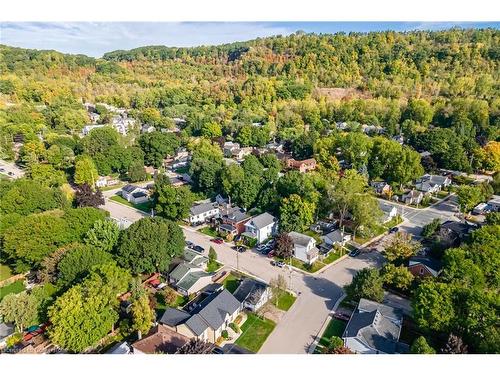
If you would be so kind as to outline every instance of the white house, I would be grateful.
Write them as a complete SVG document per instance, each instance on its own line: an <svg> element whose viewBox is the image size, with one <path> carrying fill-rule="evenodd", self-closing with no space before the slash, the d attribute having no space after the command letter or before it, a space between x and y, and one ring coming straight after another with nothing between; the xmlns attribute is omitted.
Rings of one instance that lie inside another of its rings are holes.
<svg viewBox="0 0 500 375"><path fill-rule="evenodd" d="M379 206L383 213L383 215L381 221L382 223L386 223L390 221L392 219L397 216L397 208L394 206L384 202L380 201L379 202Z"/></svg>
<svg viewBox="0 0 500 375"><path fill-rule="evenodd" d="M267 239L275 234L277 230L277 221L275 217L266 212L254 217L248 221L244 225L244 230L243 235L251 238L255 238L258 244L262 243Z"/></svg>
<svg viewBox="0 0 500 375"><path fill-rule="evenodd" d="M95 184L97 186L95 187L101 188L109 186L117 185L120 182L116 179L114 179L108 176L99 176L99 177Z"/></svg>
<svg viewBox="0 0 500 375"><path fill-rule="evenodd" d="M95 124L97 125L85 125L82 130L81 134L83 135L81 136L87 136L93 129L100 128L104 127L106 125L99 124Z"/></svg>
<svg viewBox="0 0 500 375"><path fill-rule="evenodd" d="M322 241L327 245L329 246L340 245L344 245L349 241L351 240L351 235L349 234L343 233L340 229L336 229L336 230L330 232L322 236L321 237Z"/></svg>
<svg viewBox="0 0 500 375"><path fill-rule="evenodd" d="M452 182L450 178L446 176L432 175L427 174L417 179L416 184L416 189L425 193L435 193L445 187L449 186Z"/></svg>
<svg viewBox="0 0 500 375"><path fill-rule="evenodd" d="M128 184L123 187L121 191L121 196L129 202L136 204L144 203L145 202L149 200L148 194L147 193L147 189L142 188L137 186Z"/></svg>
<svg viewBox="0 0 500 375"><path fill-rule="evenodd" d="M296 232L290 232L289 235L292 240L294 248L293 247L294 257L308 264L311 264L318 259L319 252L316 246L316 240L312 237Z"/></svg>
<svg viewBox="0 0 500 375"><path fill-rule="evenodd" d="M202 223L210 219L219 215L220 211L219 207L216 203L208 202L210 203L205 203L194 205L190 210L189 222L192 224Z"/></svg>
<svg viewBox="0 0 500 375"><path fill-rule="evenodd" d="M496 212L500 211L500 196L496 195L494 195L487 203L491 210Z"/></svg>

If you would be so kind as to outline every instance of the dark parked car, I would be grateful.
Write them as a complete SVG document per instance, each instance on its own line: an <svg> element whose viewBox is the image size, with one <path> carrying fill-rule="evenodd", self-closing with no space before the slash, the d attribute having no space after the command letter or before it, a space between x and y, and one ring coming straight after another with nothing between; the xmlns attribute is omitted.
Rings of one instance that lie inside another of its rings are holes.
<svg viewBox="0 0 500 375"><path fill-rule="evenodd" d="M246 250L247 249L243 246L238 246L236 250L237 251L241 253L245 252Z"/></svg>
<svg viewBox="0 0 500 375"><path fill-rule="evenodd" d="M194 247L194 243L190 241L186 241L186 245L188 248L192 248Z"/></svg>
<svg viewBox="0 0 500 375"><path fill-rule="evenodd" d="M205 250L204 248L198 245L197 245L193 247L193 250L199 253L203 253Z"/></svg>
<svg viewBox="0 0 500 375"><path fill-rule="evenodd" d="M359 255L361 251L358 249L354 249L356 250L352 250L349 254L350 257L355 257Z"/></svg>
<svg viewBox="0 0 500 375"><path fill-rule="evenodd" d="M222 348L218 347L214 347L211 352L213 354L224 354L224 352Z"/></svg>
<svg viewBox="0 0 500 375"><path fill-rule="evenodd" d="M390 229L389 232L390 233L395 233L399 231L399 228L398 227L394 227Z"/></svg>

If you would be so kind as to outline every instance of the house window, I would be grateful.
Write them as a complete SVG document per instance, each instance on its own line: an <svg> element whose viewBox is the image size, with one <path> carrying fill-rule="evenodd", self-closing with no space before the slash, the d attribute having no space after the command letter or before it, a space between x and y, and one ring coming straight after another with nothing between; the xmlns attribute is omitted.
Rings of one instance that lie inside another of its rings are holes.
<svg viewBox="0 0 500 375"><path fill-rule="evenodd" d="M423 275L424 271L424 269L422 268L420 268L420 275Z"/></svg>

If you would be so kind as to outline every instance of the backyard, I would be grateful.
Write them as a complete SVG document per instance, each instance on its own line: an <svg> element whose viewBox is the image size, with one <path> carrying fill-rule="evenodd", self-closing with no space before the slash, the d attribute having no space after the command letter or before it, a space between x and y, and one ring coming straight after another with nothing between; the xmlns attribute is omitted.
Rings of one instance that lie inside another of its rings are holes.
<svg viewBox="0 0 500 375"><path fill-rule="evenodd" d="M18 280L5 286L1 288L0 289L0 301L7 295L12 293L17 294L25 290L24 280Z"/></svg>
<svg viewBox="0 0 500 375"><path fill-rule="evenodd" d="M132 207L144 212L149 213L151 210L151 204L150 202L146 202L139 204L134 204L128 201L122 197L117 195L113 196L109 199L118 203L126 205L130 207Z"/></svg>
<svg viewBox="0 0 500 375"><path fill-rule="evenodd" d="M329 323L317 345L314 352L316 354L322 353L324 348L328 346L329 341L331 337L336 336L341 337L344 331L347 324L345 321L339 319L333 318Z"/></svg>
<svg viewBox="0 0 500 375"><path fill-rule="evenodd" d="M276 325L273 321L263 318L259 318L257 315L249 313L246 320L241 327L242 332L240 336L234 343L253 352L256 354L263 344L274 329Z"/></svg>

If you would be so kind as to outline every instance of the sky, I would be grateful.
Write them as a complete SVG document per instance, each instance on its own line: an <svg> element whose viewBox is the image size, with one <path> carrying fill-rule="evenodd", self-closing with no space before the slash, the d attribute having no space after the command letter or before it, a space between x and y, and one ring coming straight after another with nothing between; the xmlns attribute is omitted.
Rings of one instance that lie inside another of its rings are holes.
<svg viewBox="0 0 500 375"><path fill-rule="evenodd" d="M276 35L288 35L299 30L318 33L353 32L362 32L392 30L397 31L428 30L439 30L453 27L476 28L494 27L500 29L500 22L233 22L86 22L5 22L0 24L0 44L26 48L56 50L60 52L100 57L106 52L121 49L125 50L150 45L164 45L174 47L189 47L203 45L213 45Z"/></svg>

